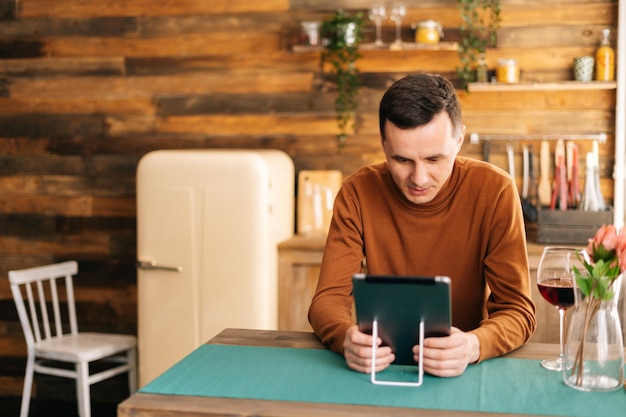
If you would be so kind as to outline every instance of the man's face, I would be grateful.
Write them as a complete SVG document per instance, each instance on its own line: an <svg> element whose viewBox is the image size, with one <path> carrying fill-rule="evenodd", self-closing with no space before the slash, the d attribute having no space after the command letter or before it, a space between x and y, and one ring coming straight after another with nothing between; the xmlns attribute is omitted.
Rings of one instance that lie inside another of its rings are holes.
<svg viewBox="0 0 626 417"><path fill-rule="evenodd" d="M411 202L417 204L427 203L434 199L451 174L455 158L461 148L465 133L465 125L460 132L454 132L447 112L441 112L428 124L411 129L400 129L390 122L386 121L386 139L383 143L383 148L389 169L395 182L407 199Z"/></svg>

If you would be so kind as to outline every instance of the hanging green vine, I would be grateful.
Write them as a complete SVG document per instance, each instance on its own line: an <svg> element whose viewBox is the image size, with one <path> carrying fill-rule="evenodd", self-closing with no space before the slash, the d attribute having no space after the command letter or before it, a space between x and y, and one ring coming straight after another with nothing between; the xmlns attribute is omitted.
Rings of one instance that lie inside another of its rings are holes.
<svg viewBox="0 0 626 417"><path fill-rule="evenodd" d="M501 0L458 0L458 3L462 22L460 26L461 40L459 46L460 66L457 67L457 73L467 88L467 83L476 81L476 64L479 59L480 55L486 52L487 47L495 47L497 44L497 32L501 23Z"/></svg>
<svg viewBox="0 0 626 417"><path fill-rule="evenodd" d="M363 38L362 30L363 22L362 12L351 16L338 9L331 19L322 22L321 33L325 50L322 56L322 69L325 63L329 63L332 69L330 74L337 88L337 96L335 100L335 108L339 132L337 136L339 148L344 146L346 141L349 128L355 129L355 118L354 113L357 108L357 94L359 86L359 73L354 61L361 57L358 47Z"/></svg>

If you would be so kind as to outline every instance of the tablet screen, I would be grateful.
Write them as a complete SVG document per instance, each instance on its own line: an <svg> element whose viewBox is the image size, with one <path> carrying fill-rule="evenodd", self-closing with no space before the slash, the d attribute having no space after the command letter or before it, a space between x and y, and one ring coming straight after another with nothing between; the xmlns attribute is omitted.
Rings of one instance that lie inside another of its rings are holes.
<svg viewBox="0 0 626 417"><path fill-rule="evenodd" d="M418 333L420 322L424 321L425 337L445 336L450 333L451 321L450 278L445 276L428 277L355 274L353 278L353 293L359 329L365 333L372 334L372 324L376 319L378 326L378 335L383 340L383 344L391 346L396 357L394 364L417 365L413 359L412 347L418 343Z"/></svg>

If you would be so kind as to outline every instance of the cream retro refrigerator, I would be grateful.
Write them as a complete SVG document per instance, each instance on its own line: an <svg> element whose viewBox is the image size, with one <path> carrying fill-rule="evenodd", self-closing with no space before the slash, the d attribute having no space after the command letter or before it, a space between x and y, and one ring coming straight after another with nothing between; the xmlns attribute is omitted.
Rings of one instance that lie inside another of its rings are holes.
<svg viewBox="0 0 626 417"><path fill-rule="evenodd" d="M294 235L294 166L289 156L280 150L159 150L147 154L140 160L137 170L137 235L139 382L142 387L224 328L276 329L278 322L277 244Z"/></svg>

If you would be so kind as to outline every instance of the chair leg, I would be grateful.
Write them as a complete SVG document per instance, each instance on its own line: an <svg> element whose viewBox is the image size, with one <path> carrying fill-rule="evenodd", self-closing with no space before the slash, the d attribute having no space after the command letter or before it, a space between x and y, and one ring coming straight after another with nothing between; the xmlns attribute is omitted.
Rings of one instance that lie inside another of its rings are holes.
<svg viewBox="0 0 626 417"><path fill-rule="evenodd" d="M129 380L129 387L130 395L133 395L137 390L137 353L135 347L127 352L127 358L129 366L128 376Z"/></svg>
<svg viewBox="0 0 626 417"><path fill-rule="evenodd" d="M80 417L90 417L91 415L90 393L89 372L89 364L85 362L80 362L76 364L76 369L77 375L76 382L78 405L78 413Z"/></svg>
<svg viewBox="0 0 626 417"><path fill-rule="evenodd" d="M29 412L29 408L32 389L33 378L34 374L34 364L35 360L33 355L29 354L28 356L24 381L24 385L20 413L20 417L27 417Z"/></svg>

